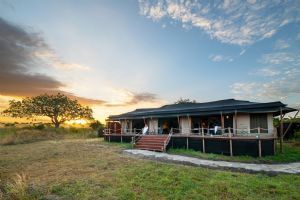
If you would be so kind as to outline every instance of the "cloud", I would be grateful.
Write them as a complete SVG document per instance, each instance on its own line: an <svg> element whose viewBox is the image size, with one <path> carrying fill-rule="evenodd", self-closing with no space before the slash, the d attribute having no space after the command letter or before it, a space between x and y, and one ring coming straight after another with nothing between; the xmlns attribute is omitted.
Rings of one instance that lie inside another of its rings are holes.
<svg viewBox="0 0 300 200"><path fill-rule="evenodd" d="M277 1L251 0L247 1L229 0L205 1L207 0L193 1L189 0L183 1L157 0L153 1L147 0L139 0L140 13L154 21L159 21L163 19L168 19L172 22L180 22L184 28L188 28L192 27L197 28L203 31L213 39L216 39L224 43L239 45L243 46L252 44L263 39L272 37L281 27L287 24L299 21L300 17L298 10L300 6L300 1Z"/></svg>
<svg viewBox="0 0 300 200"><path fill-rule="evenodd" d="M280 74L281 74L280 70L272 68L262 68L258 70L253 73L250 73L250 75L257 75L267 77L271 77L276 76Z"/></svg>
<svg viewBox="0 0 300 200"><path fill-rule="evenodd" d="M261 81L247 82L239 82L235 83L230 86L232 93L238 98L245 98L249 99L250 98L260 100L274 100L292 98L296 98L300 97L300 57L298 54L280 52L276 53L267 54L263 55L260 61L264 64L272 65L272 68L263 68L254 73L256 75L273 77L270 79L265 79Z"/></svg>
<svg viewBox="0 0 300 200"><path fill-rule="evenodd" d="M47 64L52 67L59 69L68 70L88 70L92 69L88 66L82 65L75 63L69 63L64 61L56 55L56 54L52 49L48 48L45 48L38 51L34 52L33 52L36 57L40 59L46 64Z"/></svg>
<svg viewBox="0 0 300 200"><path fill-rule="evenodd" d="M246 51L244 48L239 54L240 56L244 54Z"/></svg>
<svg viewBox="0 0 300 200"><path fill-rule="evenodd" d="M53 94L60 92L66 94L72 98L76 98L81 101L90 104L102 104L103 100L95 100L86 98L78 97L70 93L64 92L59 88L67 86L60 81L59 81L54 78L44 74L33 72L38 70L39 66L45 66L44 61L40 59L40 56L37 56L37 52L48 52L49 55L54 55L54 53L44 40L40 33L32 32L30 28L21 27L10 23L1 18L0 19L0 91L0 95L11 96L32 96L44 93Z"/></svg>
<svg viewBox="0 0 300 200"><path fill-rule="evenodd" d="M280 39L278 39L275 44L274 47L274 49L279 50L285 49L290 47L290 45L287 41Z"/></svg>
<svg viewBox="0 0 300 200"><path fill-rule="evenodd" d="M300 33L298 33L296 37L296 40L300 40Z"/></svg>
<svg viewBox="0 0 300 200"><path fill-rule="evenodd" d="M262 55L262 57L259 61L265 64L274 65L281 65L283 64L291 66L300 66L300 55L288 52L278 52L276 53L271 53Z"/></svg>
<svg viewBox="0 0 300 200"><path fill-rule="evenodd" d="M104 106L112 107L116 107L131 106L136 105L142 103L158 103L160 100L157 96L156 94L150 93L149 92L135 93L128 90L122 89L116 89L115 91L119 97L118 101L113 103L105 103ZM112 92L114 92L113 90Z"/></svg>
<svg viewBox="0 0 300 200"><path fill-rule="evenodd" d="M210 55L209 58L211 61L216 62L226 61L231 62L233 61L233 58L229 56L219 55Z"/></svg>

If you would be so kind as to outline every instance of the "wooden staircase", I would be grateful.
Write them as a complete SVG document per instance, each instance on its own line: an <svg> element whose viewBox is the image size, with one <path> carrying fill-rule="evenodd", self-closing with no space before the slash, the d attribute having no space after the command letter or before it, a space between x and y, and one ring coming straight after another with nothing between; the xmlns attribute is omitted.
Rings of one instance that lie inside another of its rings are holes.
<svg viewBox="0 0 300 200"><path fill-rule="evenodd" d="M137 140L134 146L134 148L139 149L154 151L164 152L169 141L169 138L171 138L167 135L143 135Z"/></svg>

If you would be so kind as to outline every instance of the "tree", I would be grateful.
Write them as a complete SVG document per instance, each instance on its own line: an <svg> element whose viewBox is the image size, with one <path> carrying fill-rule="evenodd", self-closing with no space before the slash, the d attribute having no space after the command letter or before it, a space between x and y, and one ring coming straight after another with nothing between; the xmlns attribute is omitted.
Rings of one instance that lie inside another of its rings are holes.
<svg viewBox="0 0 300 200"><path fill-rule="evenodd" d="M79 104L77 100L73 100L62 94L58 93L57 95L51 95L45 94L30 98L28 97L20 101L12 100L9 103L9 108L3 111L4 114L13 117L17 117L24 118L22 117L31 118L41 116L41 117L45 116L50 118L52 123L53 123L57 129L61 124L68 120L85 119L89 120L93 119L92 114L93 110L88 107L85 107Z"/></svg>
<svg viewBox="0 0 300 200"><path fill-rule="evenodd" d="M105 127L104 124L103 124L99 121L97 120L90 123L90 128L91 128L96 131L98 132L98 136L100 137L104 134L103 133Z"/></svg>
<svg viewBox="0 0 300 200"><path fill-rule="evenodd" d="M180 98L180 99L173 103L178 104L184 104L193 103L197 103L196 100L190 100L189 98L185 99L181 97Z"/></svg>

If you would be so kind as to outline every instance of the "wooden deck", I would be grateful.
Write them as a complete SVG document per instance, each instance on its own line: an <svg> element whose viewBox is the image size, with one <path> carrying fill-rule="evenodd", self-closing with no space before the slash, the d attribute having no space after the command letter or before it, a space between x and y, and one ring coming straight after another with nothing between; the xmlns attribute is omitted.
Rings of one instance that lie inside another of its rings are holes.
<svg viewBox="0 0 300 200"><path fill-rule="evenodd" d="M210 135L176 134L172 134L170 140L168 143L167 148L177 148L192 149L197 151L201 151L205 153L214 153L228 155L232 156L237 155L247 155L257 157L271 155L275 155L275 139L274 135L270 134L263 134L258 137L254 136L231 136L231 137L219 135ZM128 134L104 134L104 139L109 142L123 142L132 143L132 142L136 136L142 136L140 135L126 133Z"/></svg>

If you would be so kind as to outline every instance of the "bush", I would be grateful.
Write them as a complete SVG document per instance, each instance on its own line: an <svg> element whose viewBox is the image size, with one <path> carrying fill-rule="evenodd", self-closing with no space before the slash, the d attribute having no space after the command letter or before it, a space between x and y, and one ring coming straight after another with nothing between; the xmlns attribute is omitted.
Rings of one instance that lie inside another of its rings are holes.
<svg viewBox="0 0 300 200"><path fill-rule="evenodd" d="M8 127L14 127L16 125L13 123L5 123L5 125L3 126Z"/></svg>
<svg viewBox="0 0 300 200"><path fill-rule="evenodd" d="M43 124L37 124L39 125L34 125L34 129L40 130L44 130L45 129L45 125Z"/></svg>
<svg viewBox="0 0 300 200"><path fill-rule="evenodd" d="M44 140L55 139L74 139L93 138L97 137L97 132L96 132L89 128L62 128L64 127L59 128L55 128L53 127L47 128L43 125L38 125L40 126L35 126L19 128L12 127L0 129L0 145L11 145L27 143Z"/></svg>
<svg viewBox="0 0 300 200"><path fill-rule="evenodd" d="M0 191L0 197L2 196L3 199L22 200L26 200L39 199L41 198L41 193L32 186L34 185L29 184L27 177L23 174L16 174L16 176L9 182L5 184L1 184Z"/></svg>
<svg viewBox="0 0 300 200"><path fill-rule="evenodd" d="M33 130L27 129L17 129L13 131L13 132L2 137L0 141L0 144L5 145L10 145L26 143L43 140L50 139L57 137L54 132L50 131Z"/></svg>
<svg viewBox="0 0 300 200"><path fill-rule="evenodd" d="M104 128L99 128L97 132L98 137L103 137L104 135Z"/></svg>
<svg viewBox="0 0 300 200"><path fill-rule="evenodd" d="M94 131L98 131L97 132L98 137L103 137L104 131L104 125L99 121L97 120L95 121L91 123L90 122L90 126Z"/></svg>
<svg viewBox="0 0 300 200"><path fill-rule="evenodd" d="M300 140L300 131L298 131L294 133L294 139L296 140Z"/></svg>

